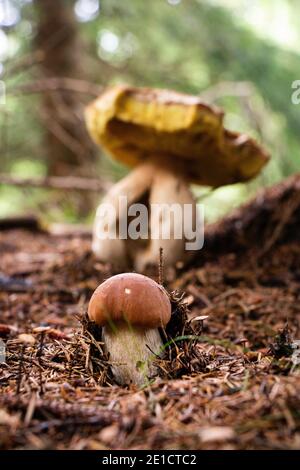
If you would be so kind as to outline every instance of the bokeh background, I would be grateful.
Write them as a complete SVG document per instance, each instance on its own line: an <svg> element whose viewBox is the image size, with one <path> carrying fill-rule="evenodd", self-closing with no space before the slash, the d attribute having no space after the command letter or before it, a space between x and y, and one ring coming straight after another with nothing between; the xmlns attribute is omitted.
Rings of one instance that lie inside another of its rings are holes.
<svg viewBox="0 0 300 470"><path fill-rule="evenodd" d="M122 82L134 85L169 88L202 96L207 101L221 106L226 111L225 122L229 129L246 132L262 142L272 155L272 159L261 175L254 182L226 187L213 191L195 186L194 191L200 201L205 203L207 220L214 220L249 198L261 187L273 184L300 170L300 106L292 103L292 83L300 77L300 5L298 0L65 0L0 0L0 79L6 86L6 99L0 103L0 175L8 175L12 178L40 178L46 176L100 178L104 181L115 181L127 173L127 169L114 163L99 149L94 147L86 132L83 119L83 107L95 97L101 86ZM23 214L34 213L47 222L91 223L101 192L55 190L9 185L0 182L0 217Z"/></svg>

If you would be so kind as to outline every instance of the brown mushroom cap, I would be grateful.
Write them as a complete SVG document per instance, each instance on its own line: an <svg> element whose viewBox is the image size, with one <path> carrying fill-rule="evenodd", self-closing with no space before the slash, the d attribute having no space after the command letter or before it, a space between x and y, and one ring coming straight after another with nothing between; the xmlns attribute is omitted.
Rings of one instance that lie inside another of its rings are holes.
<svg viewBox="0 0 300 470"><path fill-rule="evenodd" d="M242 134L234 133L225 129L223 123L223 113L215 107L205 104L200 98L166 90L120 86L115 86L108 89L86 109L86 122L91 135L97 143L102 145L114 158L130 166L134 166L147 159L156 160L172 168L189 181L216 187L250 179L257 175L269 158L265 150L252 139Z"/></svg>
<svg viewBox="0 0 300 470"><path fill-rule="evenodd" d="M124 321L130 325L134 325L147 328L155 328L165 326L169 322L171 315L171 306L169 298L164 288L153 280L143 275L132 273L123 273L110 278L98 286L91 298L88 309L88 313L90 320L95 321L98 325L103 326L107 324L112 325L119 321Z"/></svg>

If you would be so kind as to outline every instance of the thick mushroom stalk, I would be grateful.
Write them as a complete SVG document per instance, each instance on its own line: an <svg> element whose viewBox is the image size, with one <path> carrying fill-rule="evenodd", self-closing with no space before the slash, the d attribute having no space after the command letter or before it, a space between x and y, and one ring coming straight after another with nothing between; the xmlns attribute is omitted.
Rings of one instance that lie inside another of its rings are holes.
<svg viewBox="0 0 300 470"><path fill-rule="evenodd" d="M130 327L125 323L119 321L113 329L108 326L103 327L103 338L106 350L109 352L110 357L111 369L115 378L116 382L122 385L132 383L139 386L146 385L152 377L153 379L157 374L157 368L155 365L155 359L161 356L163 349L163 343L158 329L146 329L138 326Z"/></svg>
<svg viewBox="0 0 300 470"><path fill-rule="evenodd" d="M193 252L186 250L186 244L187 240L185 232L185 227L194 228L197 214L196 203L187 183L182 177L167 168L156 169L149 195L149 221L150 235L148 245L143 249L133 252L134 266L137 271L144 271L148 266L157 264L158 254L161 247L163 250L164 262L166 266L176 266L176 263L186 261L192 256ZM184 220L186 207L190 209L185 221Z"/></svg>
<svg viewBox="0 0 300 470"><path fill-rule="evenodd" d="M171 306L169 298L164 288L148 277L132 273L125 273L111 277L99 286L94 293L89 303L88 314L90 319L102 327L102 338L106 350L109 354L109 360L113 374L117 383L123 385L132 383L138 386L148 385L150 379L157 375L157 368L154 361L163 355L163 343L160 335L159 328L164 328L170 319L171 313Z"/></svg>
<svg viewBox="0 0 300 470"><path fill-rule="evenodd" d="M120 222L127 217L127 208L133 204L140 201L149 190L153 180L155 168L150 164L140 165L124 178L112 187L100 204L98 208L94 223L92 248L97 258L103 262L109 262L117 268L122 270L132 263L130 249L130 240L120 238L119 233ZM127 204L123 208L120 202L122 197L126 199ZM104 209L108 206L108 210Z"/></svg>
<svg viewBox="0 0 300 470"><path fill-rule="evenodd" d="M183 220L185 207L189 205L191 210L189 224L194 225L197 211L196 204L187 182L169 168L161 168L156 164L148 162L140 165L111 189L100 204L95 218L92 247L95 254L100 260L111 263L119 269L123 269L130 264L138 271L143 271L147 266L157 264L159 249L163 248L165 265L175 266L178 261L186 260L192 254L185 251L186 238L184 232ZM130 237L123 239L110 232L108 228L119 229L120 221L128 216L126 212L133 203L145 203L148 213L147 227L148 239L131 241ZM122 208L119 201L125 196L128 205ZM113 210L102 211L108 204Z"/></svg>

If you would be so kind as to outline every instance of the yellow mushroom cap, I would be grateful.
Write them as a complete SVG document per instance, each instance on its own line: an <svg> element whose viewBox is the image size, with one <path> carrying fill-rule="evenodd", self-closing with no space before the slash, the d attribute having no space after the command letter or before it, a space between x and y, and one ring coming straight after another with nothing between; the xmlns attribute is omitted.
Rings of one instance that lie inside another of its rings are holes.
<svg viewBox="0 0 300 470"><path fill-rule="evenodd" d="M269 157L265 150L252 139L243 134L231 132L225 129L223 123L223 112L213 106L207 105L198 97L161 89L137 88L126 86L115 86L108 89L86 108L85 116L88 129L95 142L101 145L117 160L130 166L134 166L148 159L164 163L189 181L214 187L248 180L256 176L267 162Z"/></svg>
<svg viewBox="0 0 300 470"><path fill-rule="evenodd" d="M171 315L171 304L168 296L164 288L153 280L143 275L134 273L124 273L113 276L98 286L90 300L88 310L88 315L91 320L101 326L109 325L113 327L116 322L123 321L127 323L133 327L138 326L148 328L153 328L164 327L169 322Z"/></svg>

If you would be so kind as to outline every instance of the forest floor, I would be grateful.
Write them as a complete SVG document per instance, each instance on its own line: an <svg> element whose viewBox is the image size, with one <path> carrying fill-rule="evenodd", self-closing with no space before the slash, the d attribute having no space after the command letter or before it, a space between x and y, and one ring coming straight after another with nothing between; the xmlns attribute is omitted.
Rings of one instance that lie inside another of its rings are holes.
<svg viewBox="0 0 300 470"><path fill-rule="evenodd" d="M94 339L83 320L90 295L100 282L111 274L109 267L96 261L90 251L90 237L80 233L55 235L43 232L18 229L0 231L0 336L6 348L6 362L0 365L0 449L59 449L300 449L300 368L297 364L297 342L300 333L300 175L270 189L260 192L255 199L219 223L207 228L204 248L188 268L166 273L165 285L169 291L175 290L183 294L189 317L201 317L199 339L178 346L165 362L165 375L143 389L123 388L113 383L103 357L97 353Z"/></svg>

